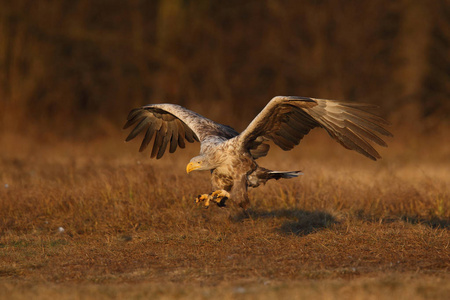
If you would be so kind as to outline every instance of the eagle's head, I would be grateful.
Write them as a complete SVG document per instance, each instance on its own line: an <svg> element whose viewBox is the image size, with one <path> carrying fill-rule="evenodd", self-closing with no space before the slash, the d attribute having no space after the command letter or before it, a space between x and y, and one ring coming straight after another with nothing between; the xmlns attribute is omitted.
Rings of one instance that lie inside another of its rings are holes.
<svg viewBox="0 0 450 300"><path fill-rule="evenodd" d="M197 170L210 170L214 168L210 162L205 155L200 155L191 159L189 163L186 168L186 172L189 173L192 171Z"/></svg>

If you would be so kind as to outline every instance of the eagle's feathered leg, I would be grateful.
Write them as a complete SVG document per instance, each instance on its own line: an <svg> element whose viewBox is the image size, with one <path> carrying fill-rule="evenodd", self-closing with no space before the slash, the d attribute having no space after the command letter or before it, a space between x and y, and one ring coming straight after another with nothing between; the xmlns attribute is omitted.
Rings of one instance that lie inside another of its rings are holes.
<svg viewBox="0 0 450 300"><path fill-rule="evenodd" d="M235 181L231 190L231 198L233 201L235 203L240 207L244 209L248 206L249 202L249 200L247 192L248 188L247 181L247 176L246 174L242 176L241 177L241 178Z"/></svg>

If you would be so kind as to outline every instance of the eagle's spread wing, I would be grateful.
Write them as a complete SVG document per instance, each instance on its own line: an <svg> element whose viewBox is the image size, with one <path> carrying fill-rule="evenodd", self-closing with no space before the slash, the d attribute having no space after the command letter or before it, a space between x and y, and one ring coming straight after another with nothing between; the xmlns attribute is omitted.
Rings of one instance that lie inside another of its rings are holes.
<svg viewBox="0 0 450 300"><path fill-rule="evenodd" d="M136 123L138 123L125 140L128 141L136 137L140 132L146 132L139 151L144 151L152 139L153 135L155 135L151 156L152 158L156 157L158 159L162 157L169 144L169 152L172 153L176 150L178 145L181 149L185 147L185 139L189 142L199 141L202 142L209 136L220 137L224 139L229 139L239 134L230 127L216 123L200 115L181 106L173 104L152 104L131 110L127 118L127 122L124 126L124 130Z"/></svg>
<svg viewBox="0 0 450 300"><path fill-rule="evenodd" d="M272 99L241 134L240 139L246 149L253 149L259 145L263 145L264 141L271 140L283 150L291 150L312 129L316 127L323 127L332 138L348 149L354 150L374 160L382 157L368 142L371 141L386 148L386 144L379 135L392 136L392 134L384 128L389 123L369 111L375 107L371 105L340 102L332 100L317 99L304 97L287 97L279 96Z"/></svg>

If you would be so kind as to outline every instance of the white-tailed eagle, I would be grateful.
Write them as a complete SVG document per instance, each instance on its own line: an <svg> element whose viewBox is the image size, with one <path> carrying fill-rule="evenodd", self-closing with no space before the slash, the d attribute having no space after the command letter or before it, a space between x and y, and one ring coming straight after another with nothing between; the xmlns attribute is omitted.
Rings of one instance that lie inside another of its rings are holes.
<svg viewBox="0 0 450 300"><path fill-rule="evenodd" d="M197 196L197 202L204 202L207 208L212 201L222 206L227 198L244 207L248 204L247 191L249 187L256 187L270 179L293 178L303 173L299 171L275 171L263 168L256 163L256 159L267 155L270 146L265 142L271 140L284 151L291 150L312 128L323 127L330 136L347 149L354 150L373 160L382 158L369 142L373 142L381 146L388 146L379 136L393 136L385 127L389 124L385 120L370 111L375 107L370 105L294 96L277 96L272 99L243 132L239 133L229 126L219 124L181 106L173 104L153 104L134 109L129 113L124 129L138 123L125 140L128 141L134 138L141 132L146 132L139 151L143 151L149 144L154 136L151 157L161 158L168 147L171 154L179 147L184 149L185 141L192 142L197 141L201 143L200 154L191 159L186 169L187 173L196 170L210 170L212 179L212 193Z"/></svg>

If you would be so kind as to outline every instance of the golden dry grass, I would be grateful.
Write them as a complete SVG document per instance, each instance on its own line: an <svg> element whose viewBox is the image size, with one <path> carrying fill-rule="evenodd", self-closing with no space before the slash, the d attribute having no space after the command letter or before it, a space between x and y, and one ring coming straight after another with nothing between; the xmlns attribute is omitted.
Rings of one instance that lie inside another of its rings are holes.
<svg viewBox="0 0 450 300"><path fill-rule="evenodd" d="M263 299L308 297L362 299L374 298L444 299L449 292L450 240L450 203L449 199L450 165L450 145L445 140L449 128L443 128L430 135L415 136L406 130L396 131L388 149L381 151L384 159L375 163L343 149L318 129L303 141L299 148L287 153L274 149L260 164L274 169L303 170L305 175L297 179L273 182L250 192L252 205L246 215L224 208L212 207L206 210L194 204L193 197L209 190L209 175L205 173L185 174L185 164L199 150L195 145L157 161L137 153L137 143L122 143L123 136L114 135L90 141L60 141L47 136L39 139L4 133L0 136L2 148L0 159L0 298L9 299L37 298L86 299L95 298L253 298Z"/></svg>

